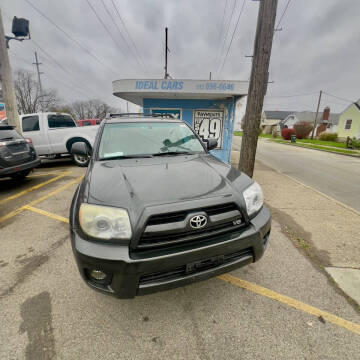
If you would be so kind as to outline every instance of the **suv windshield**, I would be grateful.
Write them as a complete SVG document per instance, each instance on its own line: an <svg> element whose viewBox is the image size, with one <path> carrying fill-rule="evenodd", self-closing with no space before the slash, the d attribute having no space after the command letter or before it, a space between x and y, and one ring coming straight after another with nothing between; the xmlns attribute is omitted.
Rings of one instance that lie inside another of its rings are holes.
<svg viewBox="0 0 360 360"><path fill-rule="evenodd" d="M203 146L195 135L186 124L182 123L158 122L139 122L135 123L107 123L104 128L99 148L99 158L102 159L128 157L150 156L168 153L174 155L188 153L199 153L204 152Z"/></svg>

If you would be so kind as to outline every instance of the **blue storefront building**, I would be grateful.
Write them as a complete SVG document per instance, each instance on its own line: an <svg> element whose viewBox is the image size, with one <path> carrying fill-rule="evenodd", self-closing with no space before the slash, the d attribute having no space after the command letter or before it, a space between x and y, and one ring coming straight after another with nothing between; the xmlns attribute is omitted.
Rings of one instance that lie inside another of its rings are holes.
<svg viewBox="0 0 360 360"><path fill-rule="evenodd" d="M165 114L171 114L177 118L181 118L190 125L192 126L202 139L215 138L218 140L218 147L211 152L221 160L226 162L230 162L233 129L235 120L235 114L236 104L241 98L247 94L248 86L248 82L242 81L198 80L160 79L121 79L113 82L113 91L114 95L138 105L142 107L144 114L158 113Z"/></svg>

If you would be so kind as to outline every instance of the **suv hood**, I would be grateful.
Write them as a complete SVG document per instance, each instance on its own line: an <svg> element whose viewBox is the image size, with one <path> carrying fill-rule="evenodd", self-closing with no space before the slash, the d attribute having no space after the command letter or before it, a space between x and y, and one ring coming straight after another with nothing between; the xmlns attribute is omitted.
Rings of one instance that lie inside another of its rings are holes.
<svg viewBox="0 0 360 360"><path fill-rule="evenodd" d="M93 203L130 209L132 207L142 208L146 206L157 205L209 197L229 195L233 193L231 182L243 175L238 171L219 161L210 155L192 155L190 156L180 156L172 157L101 161L94 162L88 175L90 179L88 198L88 203Z"/></svg>

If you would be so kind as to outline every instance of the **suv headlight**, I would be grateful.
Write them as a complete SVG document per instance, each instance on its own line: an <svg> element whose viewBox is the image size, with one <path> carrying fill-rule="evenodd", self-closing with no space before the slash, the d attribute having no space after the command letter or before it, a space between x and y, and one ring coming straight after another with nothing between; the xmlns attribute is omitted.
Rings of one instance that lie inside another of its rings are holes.
<svg viewBox="0 0 360 360"><path fill-rule="evenodd" d="M79 218L80 225L83 231L89 236L100 239L130 239L132 234L130 222L127 210L119 208L82 203L80 207Z"/></svg>
<svg viewBox="0 0 360 360"><path fill-rule="evenodd" d="M260 210L263 206L264 198L262 190L259 184L255 182L247 188L243 193L243 196L246 204L247 212L249 217Z"/></svg>

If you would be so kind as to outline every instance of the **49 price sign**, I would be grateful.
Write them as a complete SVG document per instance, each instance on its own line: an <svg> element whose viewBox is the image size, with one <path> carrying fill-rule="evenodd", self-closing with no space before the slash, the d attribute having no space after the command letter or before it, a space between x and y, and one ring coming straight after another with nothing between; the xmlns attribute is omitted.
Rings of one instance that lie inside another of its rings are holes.
<svg viewBox="0 0 360 360"><path fill-rule="evenodd" d="M211 138L214 138L218 140L218 145L217 149L221 149L222 145L222 137L224 121L224 111L220 110L194 110L194 116L193 127L196 133L204 140Z"/></svg>

